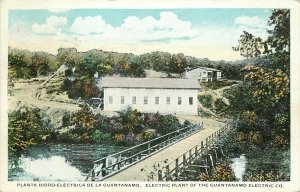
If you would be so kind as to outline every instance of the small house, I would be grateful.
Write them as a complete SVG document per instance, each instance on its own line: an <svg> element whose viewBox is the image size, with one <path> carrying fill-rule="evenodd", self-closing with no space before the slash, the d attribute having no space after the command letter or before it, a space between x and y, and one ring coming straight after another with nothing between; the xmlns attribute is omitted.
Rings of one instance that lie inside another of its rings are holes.
<svg viewBox="0 0 300 192"><path fill-rule="evenodd" d="M222 77L221 70L216 69L212 68L202 67L197 67L199 68L190 69L186 69L185 74L185 78L190 79L196 79L201 81L199 82L209 82L215 80L221 80Z"/></svg>

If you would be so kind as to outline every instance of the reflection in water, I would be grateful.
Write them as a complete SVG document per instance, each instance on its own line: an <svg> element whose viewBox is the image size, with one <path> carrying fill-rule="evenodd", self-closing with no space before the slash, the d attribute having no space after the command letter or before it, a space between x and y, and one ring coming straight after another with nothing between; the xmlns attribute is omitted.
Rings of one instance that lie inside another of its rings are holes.
<svg viewBox="0 0 300 192"><path fill-rule="evenodd" d="M61 156L53 156L49 158L34 159L28 158L24 158L23 157L22 162L19 166L23 171L24 169L25 175L22 177L18 179L22 180L27 179L25 178L31 177L35 180L48 180L62 181L83 180L84 176L82 174L80 170L75 167L73 167L68 163L66 161L65 157Z"/></svg>
<svg viewBox="0 0 300 192"><path fill-rule="evenodd" d="M94 160L101 158L113 153L123 150L124 148L120 147L104 145L83 145L80 144L76 145L53 145L46 147L37 146L30 148L29 153L17 159L9 158L9 180L30 181L34 180L39 181L80 181L84 180L89 170L92 168Z"/></svg>
<svg viewBox="0 0 300 192"><path fill-rule="evenodd" d="M234 158L232 159L233 163L231 164L231 168L232 168L235 175L238 180L238 181L242 181L244 173L245 173L246 166L247 160L244 155L243 153L239 158Z"/></svg>

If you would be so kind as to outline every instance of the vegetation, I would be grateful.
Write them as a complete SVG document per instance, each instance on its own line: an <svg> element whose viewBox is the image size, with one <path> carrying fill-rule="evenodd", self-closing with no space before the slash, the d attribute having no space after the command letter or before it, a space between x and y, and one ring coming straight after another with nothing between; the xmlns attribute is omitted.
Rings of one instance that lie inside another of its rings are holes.
<svg viewBox="0 0 300 192"><path fill-rule="evenodd" d="M269 37L265 41L258 37L258 38L247 32L242 35L238 46L234 49L240 52L242 56L249 57L259 56L270 61L266 64L262 59L261 65L245 68L243 69L244 77L243 84L238 86L226 92L231 104L229 110L231 114L236 116L239 120L240 130L245 133L248 137L260 135L264 141L271 141L274 143L281 144L283 148L289 143L290 131L290 101L289 56L290 51L289 32L289 10L281 9L274 9L269 20L269 25L273 25L274 29L269 31Z"/></svg>
<svg viewBox="0 0 300 192"><path fill-rule="evenodd" d="M217 163L215 170L213 170L211 174L207 174L203 172L200 172L198 178L199 181L236 181L236 178L231 168L225 163Z"/></svg>
<svg viewBox="0 0 300 192"><path fill-rule="evenodd" d="M143 114L136 110L129 108L123 111L117 116L109 118L98 114L94 115L88 106L84 106L82 109L72 114L65 113L62 119L62 127L58 130L53 129L50 122L42 111L37 109L21 108L20 110L9 113L9 150L12 155L19 155L25 152L31 146L36 144L53 143L90 143L99 144L106 143L128 145L134 145L154 138L160 135L168 133L185 126L190 125L190 122L186 121L183 126L176 117L171 115L149 114ZM48 126L44 126L47 122Z"/></svg>
<svg viewBox="0 0 300 192"><path fill-rule="evenodd" d="M32 52L24 50L9 48L8 58L9 80L9 85L13 86L13 81L20 78L33 78L42 75L47 76L53 73L62 65L66 65L68 68L65 72L64 81L59 92L67 92L69 98L79 98L88 99L92 97L102 97L95 84L95 80L96 74L100 77L108 75L114 75L130 77L145 77L145 69L166 73L170 77L174 74L182 75L187 67L193 68L200 67L213 67L222 70L223 76L228 79L240 79L240 70L246 64L242 62L238 63L233 63L222 61L211 61L207 59L202 59L186 56L182 53L172 54L165 52L161 52L157 51L140 55L136 55L129 53L106 52L101 50L92 50L85 52L79 52L74 48L60 48L57 55L53 55L43 52ZM223 86L225 83L213 83L213 87Z"/></svg>
<svg viewBox="0 0 300 192"><path fill-rule="evenodd" d="M224 102L223 99L219 98L217 98L214 102L214 108L217 113L221 113L225 111L228 107Z"/></svg>
<svg viewBox="0 0 300 192"><path fill-rule="evenodd" d="M207 108L211 108L213 103L213 97L210 95L198 95L198 99L199 101L203 106Z"/></svg>
<svg viewBox="0 0 300 192"><path fill-rule="evenodd" d="M32 109L24 107L11 113L10 112L8 117L9 121L8 126L8 148L10 154L19 154L27 150L28 147L37 143L45 142L51 139L55 133L43 128L43 123L42 118L38 109Z"/></svg>
<svg viewBox="0 0 300 192"><path fill-rule="evenodd" d="M236 84L236 81L219 81L215 80L210 82L204 82L200 84L205 88L203 89L213 89L211 90L219 89L226 86L230 86Z"/></svg>

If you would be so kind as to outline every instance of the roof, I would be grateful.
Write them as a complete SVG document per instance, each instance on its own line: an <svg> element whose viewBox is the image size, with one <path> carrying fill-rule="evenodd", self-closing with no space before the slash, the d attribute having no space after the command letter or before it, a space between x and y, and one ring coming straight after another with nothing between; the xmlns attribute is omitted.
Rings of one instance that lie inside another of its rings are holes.
<svg viewBox="0 0 300 192"><path fill-rule="evenodd" d="M218 72L222 71L217 69L205 67L196 67L198 68L187 69L187 71L191 71L199 69L210 71L218 71Z"/></svg>
<svg viewBox="0 0 300 192"><path fill-rule="evenodd" d="M167 89L200 89L201 87L197 80L193 79L188 79L168 78L138 78L118 77L103 77L102 80L102 87L105 88L146 88Z"/></svg>

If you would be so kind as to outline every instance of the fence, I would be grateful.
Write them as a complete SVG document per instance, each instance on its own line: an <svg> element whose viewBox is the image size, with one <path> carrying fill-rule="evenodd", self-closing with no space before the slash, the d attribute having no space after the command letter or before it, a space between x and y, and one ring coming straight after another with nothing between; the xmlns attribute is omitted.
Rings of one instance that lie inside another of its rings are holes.
<svg viewBox="0 0 300 192"><path fill-rule="evenodd" d="M156 138L135 146L114 154L108 156L98 160L94 161L94 166L87 176L86 182L90 177L92 181L98 180L102 180L136 163L165 148L172 144L173 144L199 131L203 128L203 122L200 124L196 124L185 127L169 133Z"/></svg>
<svg viewBox="0 0 300 192"><path fill-rule="evenodd" d="M177 158L173 161L166 165L163 169L159 170L158 171L158 181L165 181L178 180L180 176L181 173L199 157L205 153L212 145L214 140L217 139L221 139L221 138L227 131L227 130L233 126L233 122L229 122L223 127L209 136L204 140L203 139L200 143L189 150L182 155Z"/></svg>

